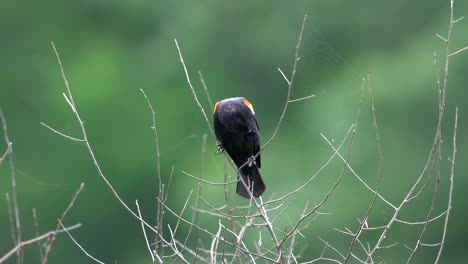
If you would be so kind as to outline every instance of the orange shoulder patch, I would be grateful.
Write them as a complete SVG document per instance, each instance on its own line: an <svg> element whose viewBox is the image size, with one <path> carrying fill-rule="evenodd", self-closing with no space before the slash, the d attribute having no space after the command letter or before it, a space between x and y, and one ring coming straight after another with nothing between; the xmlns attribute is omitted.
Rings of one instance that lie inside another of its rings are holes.
<svg viewBox="0 0 468 264"><path fill-rule="evenodd" d="M254 114L254 110L253 106L247 99L243 99L242 102L244 104L251 109L251 110Z"/></svg>

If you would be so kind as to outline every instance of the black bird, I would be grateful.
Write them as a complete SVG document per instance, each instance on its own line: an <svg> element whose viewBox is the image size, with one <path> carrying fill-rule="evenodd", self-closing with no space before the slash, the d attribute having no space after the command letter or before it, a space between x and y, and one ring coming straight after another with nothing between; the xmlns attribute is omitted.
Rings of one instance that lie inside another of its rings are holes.
<svg viewBox="0 0 468 264"><path fill-rule="evenodd" d="M259 197L265 191L266 187L261 177L259 170L261 166L260 152L260 142L259 129L252 104L246 99L242 97L235 97L222 100L216 103L214 107L214 128L216 136L219 142L218 147L218 154L225 150L231 158L238 168L243 166L240 171L240 175L247 186L249 185L250 193L243 183L238 179L236 192L243 197L247 198L251 198L250 192L255 197Z"/></svg>

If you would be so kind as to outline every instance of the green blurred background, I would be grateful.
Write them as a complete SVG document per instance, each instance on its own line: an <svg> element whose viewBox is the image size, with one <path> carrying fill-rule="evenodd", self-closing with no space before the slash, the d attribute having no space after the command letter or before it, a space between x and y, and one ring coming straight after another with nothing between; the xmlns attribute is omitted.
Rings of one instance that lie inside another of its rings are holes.
<svg viewBox="0 0 468 264"><path fill-rule="evenodd" d="M381 0L335 1L168 1L141 0L133 1L3 1L0 5L0 105L8 121L10 138L13 143L23 239L34 237L32 208L37 208L40 234L52 229L81 182L87 184L65 221L66 226L80 221L84 226L72 233L90 253L105 262L130 263L150 263L139 223L125 211L99 177L84 146L60 137L40 125L42 121L70 136L80 137L79 127L62 95L65 89L50 42L54 41L60 54L78 108L87 126L89 139L105 174L127 203L132 206L139 199L145 218L151 222L155 220L157 188L154 144L151 128L151 116L139 89L144 89L156 108L163 176L166 181L173 164L176 168L168 205L177 210L181 209L189 191L197 187L196 181L182 174L182 170L200 176L204 159L204 177L212 181L223 181L223 156L215 156L215 141L209 134L206 157L202 156L203 135L209 132L188 88L173 39L178 38L193 82L206 110L211 113L198 78L198 70L202 71L214 101L233 96L246 96L254 105L264 142L272 135L282 109L287 89L278 67L290 75L296 42L304 13L308 16L292 98L315 94L315 99L292 104L276 140L262 155L262 173L268 186L267 195L281 195L296 188L310 177L332 153L320 133L339 143L356 116L362 78L370 75L374 91L384 158L382 192L392 202L399 203L424 166L434 136L437 117L437 94L433 52L444 58L445 45L434 34L447 35L450 1L385 1ZM467 156L467 115L468 51L451 59L442 159L442 177L435 214L442 212L447 203L452 135L455 106L459 107L458 151L453 206L442 263L459 263L468 261L466 220ZM319 217L305 233L301 246L307 246L302 261L319 256L324 245L316 236L338 245L347 241L333 227L355 229L373 196L348 172L335 194L321 210L333 214ZM351 158L353 168L374 187L379 166L368 96L366 95ZM307 200L317 203L330 188L342 168L342 163L337 159L307 190L289 200L290 208L277 224L280 229L294 224ZM400 263L410 254L403 244L415 245L420 228L396 226L387 243L400 242L397 246L381 253L389 263ZM49 263L89 263L89 259L64 235L59 235L54 245ZM431 199L430 192L402 212L402 219L414 221L424 221ZM0 256L12 247L6 202L0 199ZM453 51L468 45L468 20L464 19L454 28ZM223 189L219 187L203 187L203 197L217 205L222 205ZM0 194L11 192L9 169L5 162L0 168ZM427 244L440 241L442 226L440 221L432 226L425 237ZM382 205L377 205L372 224L383 224L392 211ZM434 260L436 248L420 250L414 262L427 263ZM40 258L37 245L26 248L25 263L38 263ZM455 1L455 17L468 15L468 1ZM217 225L218 218L204 217L206 225ZM233 196L233 204L244 205L246 200ZM174 218L168 215L167 221L174 224ZM7 145L1 140L1 153ZM14 256L6 263L16 263ZM257 239L253 231L249 239Z"/></svg>

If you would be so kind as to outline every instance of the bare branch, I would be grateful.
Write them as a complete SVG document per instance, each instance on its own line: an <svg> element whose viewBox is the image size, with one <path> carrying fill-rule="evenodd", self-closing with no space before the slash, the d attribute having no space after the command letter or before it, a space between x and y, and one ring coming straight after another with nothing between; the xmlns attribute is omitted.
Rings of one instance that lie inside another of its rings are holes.
<svg viewBox="0 0 468 264"><path fill-rule="evenodd" d="M300 58L299 57L299 53L302 41L303 33L305 26L307 18L307 14L304 17L297 43L295 53L293 68L290 79L288 80L282 71L278 68L278 69L288 83L287 97L286 100L283 110L276 127L272 135L268 141L264 144L259 153L263 151L275 138L281 126L287 111L290 101L292 89L296 73L297 64Z"/></svg>
<svg viewBox="0 0 468 264"><path fill-rule="evenodd" d="M3 154L1 158L0 156L0 167L1 165L8 154L11 153L12 147L12 143L10 142L7 147L7 149L6 149L4 154Z"/></svg>
<svg viewBox="0 0 468 264"><path fill-rule="evenodd" d="M174 229L174 234L176 234L180 223L180 219L181 219L187 207L187 205L192 195L193 191L194 190L191 190L187 197L183 207L179 215L176 225Z"/></svg>
<svg viewBox="0 0 468 264"><path fill-rule="evenodd" d="M368 89L371 100L371 106L373 125L375 129L375 134L377 145L377 151L379 159L379 170L377 180L377 187L372 200L363 219L360 224L358 229L355 233L349 247L348 253L345 259L344 263L347 263L353 254L353 250L354 244L358 241L361 234L363 230L363 228L367 227L367 222L368 218L371 213L372 209L373 209L379 193L383 169L383 157L381 141L379 132L376 112L375 107L374 97L372 87L370 81L370 76L368 76L367 81L368 85ZM361 98L360 100L362 105L363 89L364 91L365 80L363 79L361 90Z"/></svg>
<svg viewBox="0 0 468 264"><path fill-rule="evenodd" d="M146 101L151 112L152 120L152 125L151 129L153 130L154 134L155 148L157 159L157 173L159 189L159 192L162 192L161 188L162 182L161 172L160 167L160 156L161 158L159 147L159 142L157 130L156 121L156 113L151 103L143 89L140 89L140 90L144 97Z"/></svg>
<svg viewBox="0 0 468 264"><path fill-rule="evenodd" d="M16 236L15 243L18 244L20 243L22 239L21 228L21 224L19 210L19 206L17 197L16 174L14 165L13 152L12 142L10 140L8 135L8 131L6 119L0 107L0 117L3 127L4 139L9 149L9 163L11 179L11 187L14 217L16 230ZM16 261L20 264L23 262L23 256L21 248L17 251L18 261Z"/></svg>
<svg viewBox="0 0 468 264"><path fill-rule="evenodd" d="M348 130L340 144L337 149L334 149L334 152L326 162L302 185L289 193L286 194L279 198L270 200L264 203L264 205L267 205L273 203L282 201L292 195L297 193L302 190L311 183L313 179L314 179L329 165L336 155L340 155L339 151L346 141L348 137L351 133L355 127L355 124L352 124L350 128ZM321 133L322 137L324 136Z"/></svg>
<svg viewBox="0 0 468 264"><path fill-rule="evenodd" d="M446 40L446 57L444 71L444 76L443 81L442 88L439 94L439 105L438 120L433 144L431 149L425 166L422 172L408 192L404 199L400 204L395 210L391 218L386 227L382 232L377 242L369 253L367 260L371 260L374 253L379 249L384 248L381 246L387 235L387 234L393 224L396 220L399 214L401 209L407 204L409 200L413 195L416 189L420 184L422 179L428 169L432 159L432 157L442 143L442 123L444 114L446 97L446 93L448 84L448 80L451 44L451 38L453 30L454 23L453 14L453 0L450 0L450 23ZM447 211L446 220L448 216L449 214ZM439 255L440 256L441 249L440 248ZM438 257L436 261L438 261Z"/></svg>
<svg viewBox="0 0 468 264"><path fill-rule="evenodd" d="M447 211L445 211L440 214L428 220L424 221L415 222L405 221L398 219L396 219L396 222L408 225L422 225L427 223L428 222L434 222L436 220L441 218L446 215Z"/></svg>
<svg viewBox="0 0 468 264"><path fill-rule="evenodd" d="M206 84L203 76L201 71L198 71L200 79L200 81L203 87L208 101L210 106L210 109L214 109L214 107L212 102L211 97L209 93L208 88Z"/></svg>
<svg viewBox="0 0 468 264"><path fill-rule="evenodd" d="M287 77L284 73L279 67L278 70L287 83L289 87L290 84L291 86L291 83Z"/></svg>
<svg viewBox="0 0 468 264"><path fill-rule="evenodd" d="M455 52L454 52L448 56L453 56L466 50L468 50L468 46L467 46L463 48Z"/></svg>
<svg viewBox="0 0 468 264"><path fill-rule="evenodd" d="M238 182L238 180L234 181L224 182L213 182L205 180L201 178L195 176L187 172L183 171L182 172L182 173L197 180L201 182L206 183L210 185L228 185L233 184Z"/></svg>
<svg viewBox="0 0 468 264"><path fill-rule="evenodd" d="M197 223L195 224L199 225L199 213L198 209L201 197L202 185L198 182L197 195L196 193L195 204L193 210L192 219L192 223ZM202 148L201 151L202 156L201 163L201 170L200 174L202 178L203 177L204 171L206 149L207 135L208 134L203 134ZM191 234L193 225L192 227L190 224L189 230L187 233L185 240L183 244L182 251L187 248L187 243ZM194 240L198 242L199 236L198 238L199 233L197 229L195 231L195 238ZM197 255L195 255L195 260L197 257ZM201 72L198 73L201 75Z"/></svg>
<svg viewBox="0 0 468 264"><path fill-rule="evenodd" d="M334 247L331 245L330 245L328 241L326 241L320 237L318 235L317 238L323 242L326 246L326 247L331 249L335 252L342 258L344 259L345 257L341 252Z"/></svg>
<svg viewBox="0 0 468 264"><path fill-rule="evenodd" d="M445 241L447 230L449 217L452 206L453 189L454 185L455 166L456 154L456 145L458 117L458 108L457 106L455 113L455 122L454 126L453 143L453 151L451 161L451 167L450 186L449 193L448 202L443 232L439 250L435 263L438 263L445 243Z"/></svg>
<svg viewBox="0 0 468 264"><path fill-rule="evenodd" d="M434 243L430 244L426 243L420 243L421 246L432 247L437 247L441 245L441 243Z"/></svg>
<svg viewBox="0 0 468 264"><path fill-rule="evenodd" d="M59 223L56 228L56 231L60 229L60 226L62 226L62 223L65 217L71 209L73 206L78 196L84 187L84 183L81 183L74 196L69 204L62 214L61 218L59 219ZM45 253L43 258L42 261L43 264L47 263L48 257L49 254L52 249L53 241L54 243L56 235L51 235L47 241L45 248Z"/></svg>
<svg viewBox="0 0 468 264"><path fill-rule="evenodd" d="M396 206L395 206L387 200L381 195L366 183L352 168L348 162L347 166L350 171L366 188L374 194L378 196L381 200L391 207L395 209L396 209ZM334 147L331 141L322 134L321 135L322 137L337 154L341 159L344 163L347 160L343 157L341 155L338 151L338 149Z"/></svg>
<svg viewBox="0 0 468 264"><path fill-rule="evenodd" d="M60 225L68 235L73 242L78 246L83 253L94 261L101 264L103 264L105 263L97 259L88 253L73 237L69 232L70 229L68 229L68 230L64 228L62 223L61 220L58 220Z"/></svg>
<svg viewBox="0 0 468 264"><path fill-rule="evenodd" d="M141 218L125 203L109 181L104 174L94 154L94 152L89 142L84 122L82 120L73 98L64 70L62 64L60 57L53 41L51 44L57 59L60 69L62 77L64 81L68 97L68 101L71 105L74 110L75 117L79 124L81 129L83 139L89 154L99 175L111 191L115 197L124 208L138 220L155 233L157 234L157 230Z"/></svg>
<svg viewBox="0 0 468 264"><path fill-rule="evenodd" d="M186 77L188 83L191 91L198 106L204 117L210 132L211 133L213 137L215 137L214 132L206 113L198 98L194 88L191 82L190 77L183 58L181 50L177 41L177 39L174 39L179 55L181 64L182 64Z"/></svg>
<svg viewBox="0 0 468 264"><path fill-rule="evenodd" d="M289 100L289 103L292 103L301 101L310 99L315 97L315 95L308 95L310 96L306 96L301 98L293 99Z"/></svg>
<svg viewBox="0 0 468 264"><path fill-rule="evenodd" d="M172 243L170 245L174 252L180 260L187 264L189 264L189 263L183 256L179 251L177 248L177 244L175 239L175 235L171 228L169 224L168 223L168 227L171 237L171 241Z"/></svg>
<svg viewBox="0 0 468 264"><path fill-rule="evenodd" d="M325 196L312 210L307 213L303 213L300 218L290 232L287 233L282 240L281 243L282 244L296 231L301 223L311 215L315 213L329 198L334 192L341 181L343 179L351 152L354 140L355 133L355 129L352 129L353 132L352 132L346 159L345 164L338 178L334 184L333 185L331 189ZM357 126L357 119L354 125L355 126Z"/></svg>
<svg viewBox="0 0 468 264"><path fill-rule="evenodd" d="M442 40L442 41L447 42L447 39L446 39L440 35L438 34L435 35Z"/></svg>
<svg viewBox="0 0 468 264"><path fill-rule="evenodd" d="M26 246L37 242L50 237L50 236L59 234L66 231L70 231L81 227L81 223L79 223L68 227L57 230L50 231L34 238L24 241L22 241L0 258L0 263L4 263L7 259L20 250Z"/></svg>
<svg viewBox="0 0 468 264"><path fill-rule="evenodd" d="M71 140L74 141L78 142L82 142L86 141L84 139L80 139L69 136L54 129L46 124L42 122L39 123L52 131L57 134L61 136Z"/></svg>
<svg viewBox="0 0 468 264"><path fill-rule="evenodd" d="M14 244L16 245L17 243L15 233L14 220L11 203L10 196L8 192L6 194L5 192L7 206L8 210L9 221L10 227L10 231L13 243Z"/></svg>
<svg viewBox="0 0 468 264"><path fill-rule="evenodd" d="M218 230L217 232L213 238L211 245L210 252L210 262L212 263L216 263L218 242L219 242L220 238L222 241L222 237L220 237L220 235L222 228L222 227L220 220L218 224L219 226Z"/></svg>
<svg viewBox="0 0 468 264"><path fill-rule="evenodd" d="M33 217L35 233L36 237L40 236L39 235L38 220L37 213L35 208L34 207L32 211L33 213ZM42 263L43 257L43 250L40 242L39 241L37 242L40 254L40 259Z"/></svg>
<svg viewBox="0 0 468 264"><path fill-rule="evenodd" d="M152 263L155 263L155 255L158 259L159 263L163 263L159 256L156 253L156 252L153 253L147 236L145 227L143 223L141 223L141 225L143 233L145 240L146 245L152 259ZM141 219L142 217L139 205L138 200L135 201L136 205L138 214Z"/></svg>
<svg viewBox="0 0 468 264"><path fill-rule="evenodd" d="M161 172L161 157L159 147L159 141L156 122L156 113L149 99L143 89L140 90L147 103L149 109L151 113L152 120L152 124L151 128L153 131L155 147L156 159L156 164L158 187L158 196L162 201L164 193ZM158 203L157 207L156 222L156 229L162 232L163 220L164 215L163 210L163 206ZM154 254L159 260L158 251L159 244L156 240ZM157 240L158 236L156 234L155 239ZM154 264L154 257L153 262ZM141 214L140 217L141 219Z"/></svg>
<svg viewBox="0 0 468 264"><path fill-rule="evenodd" d="M210 237L214 237L216 235L215 234L204 228L185 219L181 217L169 207L164 203L163 204L167 211L168 211L183 222L189 225L191 225L195 228L204 233L210 236ZM259 257L272 262L275 260L273 259L269 258L260 254L258 254L253 252L245 251L245 250L241 248L240 250L246 253L251 254L254 256ZM225 240L224 240L225 243L231 246L235 246L233 247L237 246L229 241Z"/></svg>

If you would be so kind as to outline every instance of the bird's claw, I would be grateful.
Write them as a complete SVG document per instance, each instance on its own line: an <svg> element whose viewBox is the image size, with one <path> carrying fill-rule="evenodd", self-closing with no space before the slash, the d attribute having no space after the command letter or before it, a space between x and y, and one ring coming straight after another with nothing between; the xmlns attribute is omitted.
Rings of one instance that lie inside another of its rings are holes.
<svg viewBox="0 0 468 264"><path fill-rule="evenodd" d="M217 150L215 154L218 155L223 153L224 151L224 147L220 144L222 143L217 142L216 144L217 148Z"/></svg>
<svg viewBox="0 0 468 264"><path fill-rule="evenodd" d="M248 158L248 167L252 167L252 165L256 165L255 157L253 156L252 156Z"/></svg>

